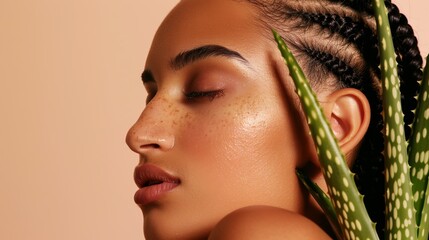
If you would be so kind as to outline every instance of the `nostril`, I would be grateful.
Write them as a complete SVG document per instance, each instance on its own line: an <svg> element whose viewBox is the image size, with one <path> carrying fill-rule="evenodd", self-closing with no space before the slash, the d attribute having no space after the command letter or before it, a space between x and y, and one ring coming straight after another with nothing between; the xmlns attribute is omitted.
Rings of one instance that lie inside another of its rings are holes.
<svg viewBox="0 0 429 240"><path fill-rule="evenodd" d="M140 144L140 149L156 149L160 148L160 145L156 144L142 144L141 146Z"/></svg>

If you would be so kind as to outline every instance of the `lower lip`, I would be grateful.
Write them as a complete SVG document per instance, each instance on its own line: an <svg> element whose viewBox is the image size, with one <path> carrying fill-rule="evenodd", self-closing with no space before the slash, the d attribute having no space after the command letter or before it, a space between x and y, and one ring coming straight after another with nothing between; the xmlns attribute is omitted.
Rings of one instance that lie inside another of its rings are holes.
<svg viewBox="0 0 429 240"><path fill-rule="evenodd" d="M178 186L178 183L170 182L162 182L164 183L149 186L141 188L135 193L134 199L137 204L142 205L146 205L156 201L159 199L166 193Z"/></svg>

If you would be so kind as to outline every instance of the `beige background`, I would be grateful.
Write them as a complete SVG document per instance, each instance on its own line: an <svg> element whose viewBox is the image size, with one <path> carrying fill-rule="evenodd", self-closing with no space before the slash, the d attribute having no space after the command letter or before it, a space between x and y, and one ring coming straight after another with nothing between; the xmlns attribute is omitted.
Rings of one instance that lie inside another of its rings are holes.
<svg viewBox="0 0 429 240"><path fill-rule="evenodd" d="M108 0L41 0L35 1L13 0L0 0L0 195L0 239L12 239L16 240L33 239L39 240L142 239L140 210L134 205L133 196L136 189L132 179L133 168L137 162L137 156L129 151L124 142L125 132L138 116L144 104L143 90L139 78L150 43L156 28L167 12L178 0L149 1L145 0L114 1ZM410 21L415 24L425 56L429 48L429 31L424 29L425 10L429 4L422 0L403 0L399 3L410 16Z"/></svg>

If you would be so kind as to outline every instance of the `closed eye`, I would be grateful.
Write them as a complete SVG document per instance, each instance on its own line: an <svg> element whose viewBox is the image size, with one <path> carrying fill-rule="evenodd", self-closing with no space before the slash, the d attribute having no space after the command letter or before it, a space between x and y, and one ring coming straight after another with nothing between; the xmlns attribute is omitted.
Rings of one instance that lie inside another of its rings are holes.
<svg viewBox="0 0 429 240"><path fill-rule="evenodd" d="M194 91L187 93L185 93L185 97L189 100L194 101L201 99L207 98L209 101L213 101L216 97L217 98L224 96L224 91L222 90L213 90L215 91L210 91L200 92Z"/></svg>

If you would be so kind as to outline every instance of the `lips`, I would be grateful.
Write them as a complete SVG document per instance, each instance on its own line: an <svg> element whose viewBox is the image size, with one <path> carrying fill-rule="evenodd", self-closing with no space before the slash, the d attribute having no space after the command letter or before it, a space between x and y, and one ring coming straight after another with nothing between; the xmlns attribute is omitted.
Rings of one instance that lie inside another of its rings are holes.
<svg viewBox="0 0 429 240"><path fill-rule="evenodd" d="M176 187L180 184L180 179L169 174L160 168L150 164L144 164L136 167L134 174L134 178L137 185L139 189L135 194L134 199L137 204L142 205L146 205L154 202L160 199L164 195Z"/></svg>

